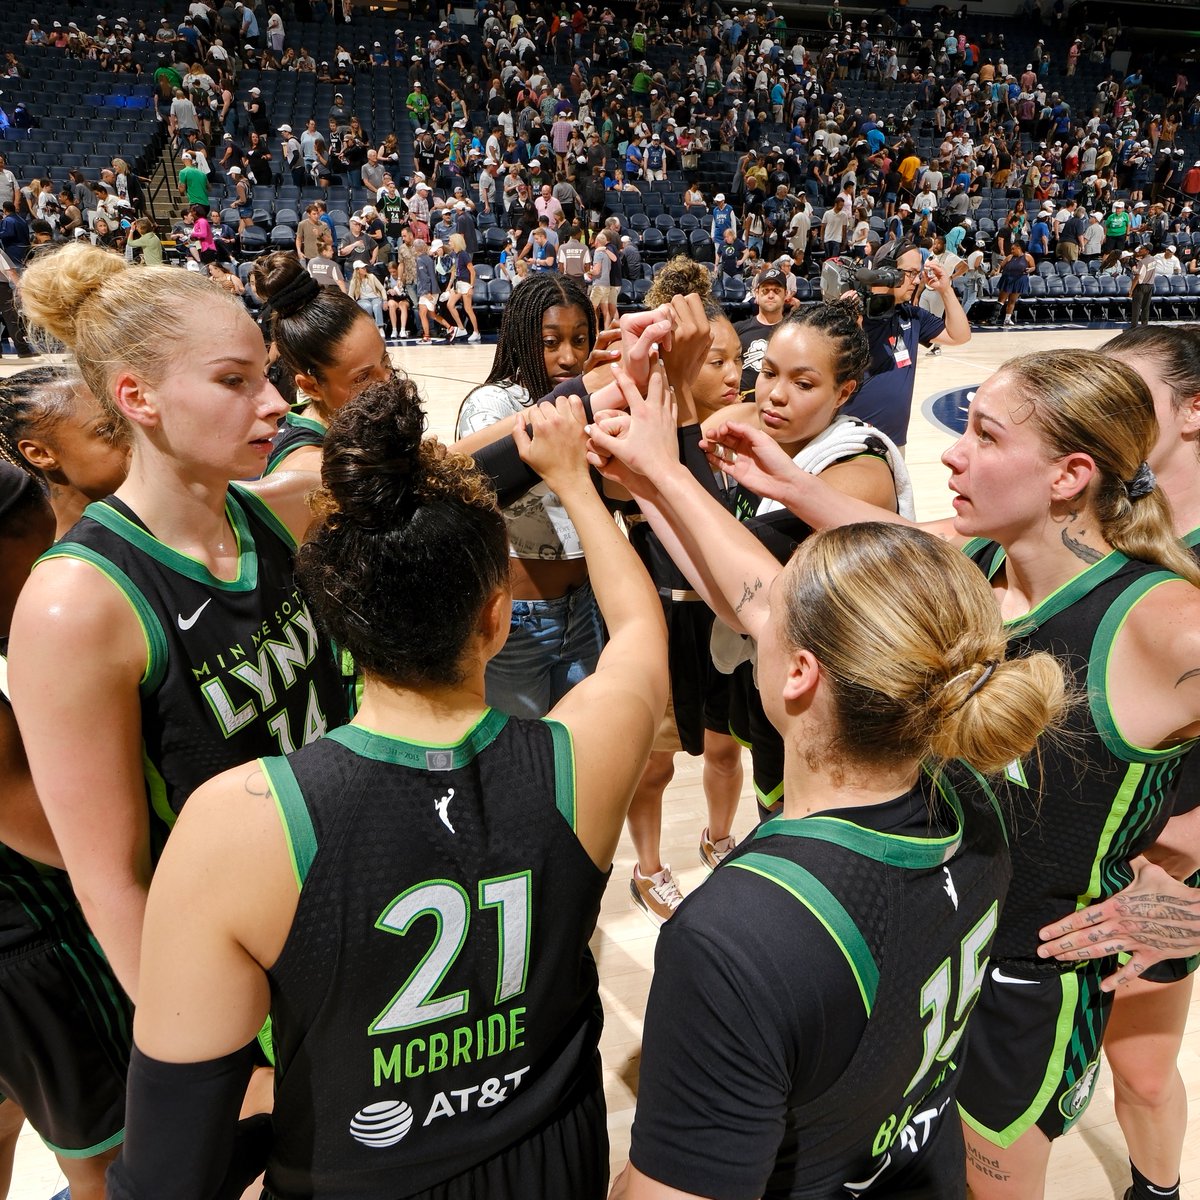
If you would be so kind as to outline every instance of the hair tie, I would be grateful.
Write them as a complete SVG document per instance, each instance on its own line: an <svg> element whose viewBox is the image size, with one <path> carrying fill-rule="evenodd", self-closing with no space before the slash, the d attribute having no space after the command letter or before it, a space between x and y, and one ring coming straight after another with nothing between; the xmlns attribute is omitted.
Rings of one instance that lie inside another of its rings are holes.
<svg viewBox="0 0 1200 1200"><path fill-rule="evenodd" d="M293 316L320 294L321 286L308 272L302 272L280 289L271 300L271 306L275 313L284 318Z"/></svg>
<svg viewBox="0 0 1200 1200"><path fill-rule="evenodd" d="M1132 479L1128 481L1123 481L1123 486L1130 501L1135 501L1147 495L1155 489L1157 482L1155 474L1144 460L1138 467Z"/></svg>
<svg viewBox="0 0 1200 1200"><path fill-rule="evenodd" d="M963 699L952 709L951 713L959 711L973 697L979 692L992 676L998 664L998 659L985 660L984 668ZM970 670L966 670L952 677L944 686L949 687L962 678L970 674Z"/></svg>

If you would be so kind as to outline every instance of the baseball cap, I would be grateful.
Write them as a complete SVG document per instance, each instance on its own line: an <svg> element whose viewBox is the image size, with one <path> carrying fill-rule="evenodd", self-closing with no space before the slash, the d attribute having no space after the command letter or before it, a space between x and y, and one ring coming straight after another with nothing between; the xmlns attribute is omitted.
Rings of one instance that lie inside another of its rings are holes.
<svg viewBox="0 0 1200 1200"><path fill-rule="evenodd" d="M443 248L444 243L439 239L434 239L430 244L429 248L431 252Z"/></svg>
<svg viewBox="0 0 1200 1200"><path fill-rule="evenodd" d="M368 264L364 260L358 259L353 262L352 267L354 269L366 268Z"/></svg>
<svg viewBox="0 0 1200 1200"><path fill-rule="evenodd" d="M782 272L774 268L770 268L759 275L754 285L756 290L765 286L773 286L786 287L785 277Z"/></svg>
<svg viewBox="0 0 1200 1200"><path fill-rule="evenodd" d="M529 164L527 164L531 167L540 167L540 160L536 158L529 159Z"/></svg>
<svg viewBox="0 0 1200 1200"><path fill-rule="evenodd" d="M278 132L289 134L293 133L292 127L287 124L278 127Z"/></svg>
<svg viewBox="0 0 1200 1200"><path fill-rule="evenodd" d="M714 198L715 202L724 202L726 198L723 193L717 193Z"/></svg>

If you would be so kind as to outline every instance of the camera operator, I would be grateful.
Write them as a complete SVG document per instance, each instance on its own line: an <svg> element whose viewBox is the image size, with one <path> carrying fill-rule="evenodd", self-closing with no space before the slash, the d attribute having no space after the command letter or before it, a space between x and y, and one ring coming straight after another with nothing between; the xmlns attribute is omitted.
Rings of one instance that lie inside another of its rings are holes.
<svg viewBox="0 0 1200 1200"><path fill-rule="evenodd" d="M846 415L857 417L883 431L901 450L906 444L913 396L917 352L919 344L960 345L970 341L970 327L946 269L930 259L923 268L921 251L910 241L890 242L873 257L870 267L858 275L863 294L863 327L870 345L871 358L865 380L843 410ZM918 282L939 295L945 307L944 318L911 304Z"/></svg>

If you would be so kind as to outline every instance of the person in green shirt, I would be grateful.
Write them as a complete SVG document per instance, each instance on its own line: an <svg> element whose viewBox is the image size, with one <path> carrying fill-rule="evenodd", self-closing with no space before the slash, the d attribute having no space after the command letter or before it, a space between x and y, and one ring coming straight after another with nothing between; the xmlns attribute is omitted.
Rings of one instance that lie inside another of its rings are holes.
<svg viewBox="0 0 1200 1200"><path fill-rule="evenodd" d="M1114 204L1113 209L1105 219L1104 225L1106 235L1105 252L1118 251L1125 247L1127 236L1131 227L1131 219L1123 201L1118 200Z"/></svg>
<svg viewBox="0 0 1200 1200"><path fill-rule="evenodd" d="M207 209L209 205L208 176L196 167L192 155L185 151L182 157L185 164L178 174L178 191L181 196L185 196L189 205L200 204Z"/></svg>
<svg viewBox="0 0 1200 1200"><path fill-rule="evenodd" d="M631 86L631 90L634 95L643 99L647 98L653 81L644 63L636 73Z"/></svg>
<svg viewBox="0 0 1200 1200"><path fill-rule="evenodd" d="M413 84L413 89L407 97L406 106L411 122L416 129L428 125L430 106L429 98L423 93L423 84L416 80Z"/></svg>
<svg viewBox="0 0 1200 1200"><path fill-rule="evenodd" d="M135 255L135 262L138 255L145 265L157 266L163 263L163 249L161 241L154 231L153 223L147 218L142 217L134 222L134 234L127 239L127 246L132 248Z"/></svg>

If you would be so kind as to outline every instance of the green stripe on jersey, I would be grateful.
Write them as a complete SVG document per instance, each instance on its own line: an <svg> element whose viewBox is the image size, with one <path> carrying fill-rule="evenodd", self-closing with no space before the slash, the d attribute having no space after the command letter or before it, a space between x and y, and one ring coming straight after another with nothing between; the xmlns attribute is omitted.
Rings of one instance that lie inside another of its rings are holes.
<svg viewBox="0 0 1200 1200"><path fill-rule="evenodd" d="M1127 740L1121 732L1110 706L1108 697L1114 684L1111 674L1111 652L1116 639L1137 603L1153 590L1166 583L1179 581L1180 577L1170 571L1158 571L1141 577L1129 585L1106 610L1094 637L1088 664L1088 699L1092 716L1105 747L1116 757L1127 762L1148 762L1179 757L1192 743L1186 742L1164 749L1154 749L1137 746Z"/></svg>
<svg viewBox="0 0 1200 1200"><path fill-rule="evenodd" d="M233 580L223 580L214 575L203 563L161 542L141 526L102 501L89 505L83 514L111 531L167 568L204 586L230 592L253 592L258 584L258 564L256 548L244 509L232 488L226 496L225 510L236 539L239 557L237 574ZM288 544L295 545L290 533L286 539Z"/></svg>
<svg viewBox="0 0 1200 1200"><path fill-rule="evenodd" d="M843 818L818 815L800 818L778 817L761 824L752 836L756 839L778 835L816 840L839 845L857 854L888 865L904 869L926 870L938 867L949 861L960 848L962 833L962 810L956 791L942 775L930 774L931 779L956 816L957 827L953 833L940 837L919 838L885 833L865 828Z"/></svg>
<svg viewBox="0 0 1200 1200"><path fill-rule="evenodd" d="M38 563L55 558L71 558L89 563L108 579L121 593L132 609L142 630L147 652L147 663L139 685L142 696L148 696L158 689L166 673L168 652L166 638L159 618L135 583L119 568L94 549L78 543L59 543L40 557ZM89 510L98 506L90 505Z"/></svg>
<svg viewBox="0 0 1200 1200"><path fill-rule="evenodd" d="M554 770L556 807L573 832L577 832L577 793L573 739L570 729L558 721L544 720L552 735L554 754Z"/></svg>
<svg viewBox="0 0 1200 1200"><path fill-rule="evenodd" d="M302 889L317 852L317 841L309 810L290 764L282 757L258 759L258 766L269 783L284 833L298 890Z"/></svg>
<svg viewBox="0 0 1200 1200"><path fill-rule="evenodd" d="M729 862L728 867L745 870L777 884L808 909L827 931L844 955L854 977L867 1014L871 1016L879 982L879 968L861 932L842 904L824 884L804 868L788 860L764 853L751 852Z"/></svg>
<svg viewBox="0 0 1200 1200"><path fill-rule="evenodd" d="M230 489L244 505L253 510L262 522L275 532L282 542L294 550L298 544L295 536L266 502L253 491L232 483Z"/></svg>
<svg viewBox="0 0 1200 1200"><path fill-rule="evenodd" d="M407 740L354 724L341 727L326 735L354 753L372 760L427 770L456 770L466 766L495 740L509 719L507 715L489 707L481 715L474 726L455 744L438 744Z"/></svg>

